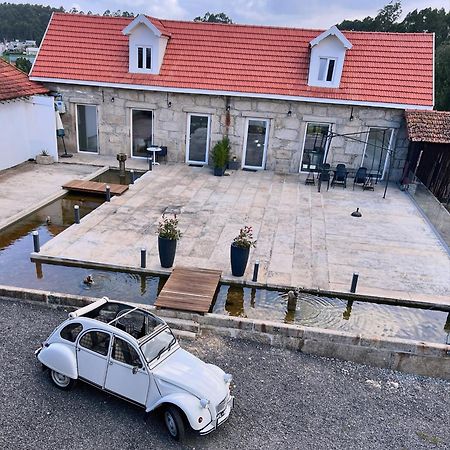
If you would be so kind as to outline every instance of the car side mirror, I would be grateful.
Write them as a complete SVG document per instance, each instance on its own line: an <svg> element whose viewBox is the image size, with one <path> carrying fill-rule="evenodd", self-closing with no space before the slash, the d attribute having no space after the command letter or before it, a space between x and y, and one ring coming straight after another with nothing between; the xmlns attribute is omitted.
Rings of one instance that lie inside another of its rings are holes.
<svg viewBox="0 0 450 450"><path fill-rule="evenodd" d="M134 373L135 375L142 366L133 366L132 371L133 375Z"/></svg>

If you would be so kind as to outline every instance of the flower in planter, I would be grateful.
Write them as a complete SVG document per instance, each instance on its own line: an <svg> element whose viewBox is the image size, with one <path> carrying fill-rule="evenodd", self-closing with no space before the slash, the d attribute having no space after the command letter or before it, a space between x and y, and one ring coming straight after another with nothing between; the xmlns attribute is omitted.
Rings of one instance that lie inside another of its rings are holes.
<svg viewBox="0 0 450 450"><path fill-rule="evenodd" d="M244 226L244 227L240 229L240 231L239 235L235 237L232 244L237 247L243 248L247 248L248 249L252 247L256 247L256 243L257 241L253 239L253 230L251 226Z"/></svg>
<svg viewBox="0 0 450 450"><path fill-rule="evenodd" d="M178 220L176 214L174 214L173 218L168 218L164 213L158 225L157 233L159 237L172 240L179 240L182 236L182 234L178 227Z"/></svg>

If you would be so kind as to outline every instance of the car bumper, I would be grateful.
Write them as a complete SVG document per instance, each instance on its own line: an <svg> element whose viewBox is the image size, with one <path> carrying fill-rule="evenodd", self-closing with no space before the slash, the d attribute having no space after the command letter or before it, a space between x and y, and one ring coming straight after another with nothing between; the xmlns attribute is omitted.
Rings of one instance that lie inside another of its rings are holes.
<svg viewBox="0 0 450 450"><path fill-rule="evenodd" d="M39 348L35 350L34 354L36 358L37 358L42 349L42 346L40 347Z"/></svg>
<svg viewBox="0 0 450 450"><path fill-rule="evenodd" d="M217 416L216 420L213 421L209 423L206 427L199 431L200 436L201 435L205 435L210 433L215 430L227 420L231 412L231 411L234 407L234 396L230 396L228 403L224 410Z"/></svg>

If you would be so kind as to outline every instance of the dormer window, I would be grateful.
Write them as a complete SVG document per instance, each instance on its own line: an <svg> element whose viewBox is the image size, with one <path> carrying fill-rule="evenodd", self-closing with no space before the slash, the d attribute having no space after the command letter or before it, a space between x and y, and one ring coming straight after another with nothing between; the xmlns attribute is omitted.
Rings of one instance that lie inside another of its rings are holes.
<svg viewBox="0 0 450 450"><path fill-rule="evenodd" d="M155 26L149 18L141 14L133 19L121 32L129 38L129 72L134 73L158 75L162 65L165 51L170 35L164 32L164 28L161 23L162 30Z"/></svg>
<svg viewBox="0 0 450 450"><path fill-rule="evenodd" d="M341 78L343 71L346 51L351 49L352 45L338 29L333 25L330 29L322 33L314 39L310 41L311 50L308 80L308 85L312 86L330 88L339 88Z"/></svg>
<svg viewBox="0 0 450 450"><path fill-rule="evenodd" d="M152 51L151 47L142 46L138 46L137 49L137 69L151 70L152 68Z"/></svg>
<svg viewBox="0 0 450 450"><path fill-rule="evenodd" d="M336 58L320 58L318 77L318 81L332 82L335 68L336 64Z"/></svg>

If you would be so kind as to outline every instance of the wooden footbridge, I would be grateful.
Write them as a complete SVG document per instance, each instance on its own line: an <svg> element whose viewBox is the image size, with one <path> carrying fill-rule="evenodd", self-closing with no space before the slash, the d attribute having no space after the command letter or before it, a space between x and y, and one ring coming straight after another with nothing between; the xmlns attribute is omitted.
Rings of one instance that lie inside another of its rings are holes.
<svg viewBox="0 0 450 450"><path fill-rule="evenodd" d="M124 193L130 187L127 185L113 184L101 182L88 181L84 180L73 180L66 183L61 187L68 190L80 192L84 192L96 194L105 194L107 184L110 188L111 195L120 195Z"/></svg>
<svg viewBox="0 0 450 450"><path fill-rule="evenodd" d="M221 271L208 269L194 268L176 267L168 279L155 302L155 307L167 308L202 313L207 313L210 309L221 278Z"/></svg>

